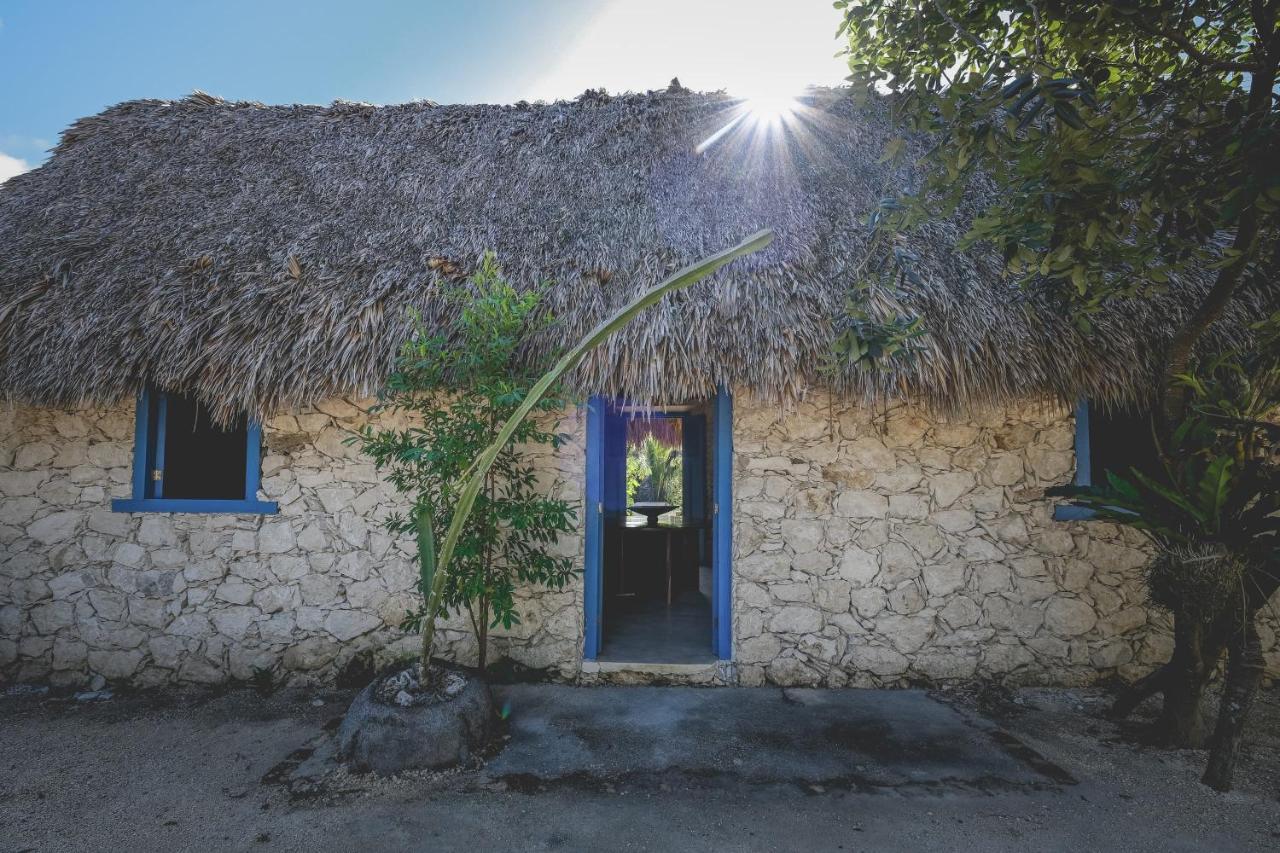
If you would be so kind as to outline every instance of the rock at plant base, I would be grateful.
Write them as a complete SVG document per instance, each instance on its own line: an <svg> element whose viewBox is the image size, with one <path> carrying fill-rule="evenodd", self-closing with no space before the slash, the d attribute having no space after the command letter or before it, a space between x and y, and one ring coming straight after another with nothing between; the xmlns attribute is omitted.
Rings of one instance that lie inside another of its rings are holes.
<svg viewBox="0 0 1280 853"><path fill-rule="evenodd" d="M451 667L446 670L445 680L451 689L417 704L406 705L390 704L379 698L379 688L388 676L381 676L357 695L338 729L337 742L339 759L358 772L371 772L385 776L416 769L439 769L456 766L482 753L492 729L493 713L492 700L488 685L473 672ZM388 677L395 678L401 673L393 673Z"/></svg>

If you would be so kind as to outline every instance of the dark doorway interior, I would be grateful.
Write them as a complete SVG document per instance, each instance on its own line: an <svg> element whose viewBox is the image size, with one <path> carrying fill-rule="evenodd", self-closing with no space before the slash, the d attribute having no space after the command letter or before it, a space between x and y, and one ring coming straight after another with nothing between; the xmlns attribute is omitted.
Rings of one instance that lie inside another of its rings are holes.
<svg viewBox="0 0 1280 853"><path fill-rule="evenodd" d="M614 406L606 421L604 489L603 624L599 660L648 663L698 663L714 661L712 615L711 555L712 543L709 507L711 405L699 404L657 409L635 410ZM636 509L665 503L675 507L651 520Z"/></svg>

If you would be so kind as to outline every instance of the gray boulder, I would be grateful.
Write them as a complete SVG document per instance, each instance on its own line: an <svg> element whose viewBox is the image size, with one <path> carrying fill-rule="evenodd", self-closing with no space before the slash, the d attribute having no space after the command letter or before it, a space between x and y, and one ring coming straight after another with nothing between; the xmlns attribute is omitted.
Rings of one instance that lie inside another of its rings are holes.
<svg viewBox="0 0 1280 853"><path fill-rule="evenodd" d="M338 758L357 772L372 772L384 776L415 769L439 769L456 766L481 753L489 740L494 716L490 691L487 684L473 673L465 672L466 682L462 689L442 701L404 707L386 704L374 696L381 677L359 693L348 710L338 730L337 739Z"/></svg>

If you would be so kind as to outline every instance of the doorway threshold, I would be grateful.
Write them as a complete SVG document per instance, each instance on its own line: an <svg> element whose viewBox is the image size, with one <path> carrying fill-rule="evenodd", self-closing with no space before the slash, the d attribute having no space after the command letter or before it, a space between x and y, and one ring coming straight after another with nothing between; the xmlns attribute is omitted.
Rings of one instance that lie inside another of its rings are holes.
<svg viewBox="0 0 1280 853"><path fill-rule="evenodd" d="M732 661L715 659L712 655L706 661L687 663L664 663L640 661L600 660L583 660L581 671L581 681L585 684L606 684L625 685L658 684L709 685L726 686L736 684L736 670Z"/></svg>

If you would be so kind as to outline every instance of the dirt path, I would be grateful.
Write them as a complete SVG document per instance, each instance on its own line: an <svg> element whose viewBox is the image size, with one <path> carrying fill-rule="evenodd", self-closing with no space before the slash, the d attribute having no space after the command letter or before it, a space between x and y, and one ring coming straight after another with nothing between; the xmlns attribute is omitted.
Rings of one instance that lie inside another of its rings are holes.
<svg viewBox="0 0 1280 853"><path fill-rule="evenodd" d="M1195 782L1202 757L1140 747L1096 716L1098 694L1080 691L1025 691L986 715L967 702L942 702L918 692L635 689L593 690L538 686L506 689L500 697L512 713L507 746L485 768L390 780L332 775L301 785L296 767L345 708L350 693L164 694L82 703L29 697L0 699L0 853L22 850L703 850L1273 850L1280 846L1280 758L1275 727L1280 697L1268 692L1237 792L1218 796Z"/></svg>

